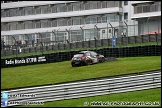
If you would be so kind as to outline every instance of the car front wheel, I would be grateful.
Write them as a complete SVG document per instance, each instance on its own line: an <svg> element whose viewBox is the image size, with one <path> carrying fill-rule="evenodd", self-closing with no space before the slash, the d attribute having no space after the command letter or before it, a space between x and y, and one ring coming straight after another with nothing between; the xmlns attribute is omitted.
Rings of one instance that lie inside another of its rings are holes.
<svg viewBox="0 0 162 108"><path fill-rule="evenodd" d="M90 62L90 61L91 60L87 60L85 64L88 65L92 64Z"/></svg>
<svg viewBox="0 0 162 108"><path fill-rule="evenodd" d="M105 58L101 58L100 61L100 63L105 62Z"/></svg>

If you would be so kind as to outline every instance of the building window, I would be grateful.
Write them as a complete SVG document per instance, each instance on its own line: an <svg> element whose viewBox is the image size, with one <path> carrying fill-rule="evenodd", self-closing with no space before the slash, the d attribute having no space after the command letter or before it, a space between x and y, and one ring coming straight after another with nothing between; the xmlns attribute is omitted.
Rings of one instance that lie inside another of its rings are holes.
<svg viewBox="0 0 162 108"><path fill-rule="evenodd" d="M90 19L90 23L92 24L97 23L97 17L95 16L91 16Z"/></svg>
<svg viewBox="0 0 162 108"><path fill-rule="evenodd" d="M114 14L109 14L109 16L110 22L114 22L115 17Z"/></svg>
<svg viewBox="0 0 162 108"><path fill-rule="evenodd" d="M23 22L21 22L21 29L25 29L25 23Z"/></svg>
<svg viewBox="0 0 162 108"><path fill-rule="evenodd" d="M73 11L79 11L80 9L80 4L76 3L74 3L73 6Z"/></svg>
<svg viewBox="0 0 162 108"><path fill-rule="evenodd" d="M6 28L5 30L6 26L6 25L1 23L1 31L6 31Z"/></svg>
<svg viewBox="0 0 162 108"><path fill-rule="evenodd" d="M10 30L16 30L16 23L14 22L12 23L10 23Z"/></svg>
<svg viewBox="0 0 162 108"><path fill-rule="evenodd" d="M115 1L109 1L109 7L114 7L115 5Z"/></svg>
<svg viewBox="0 0 162 108"><path fill-rule="evenodd" d="M57 8L58 7L54 6L52 8L52 13L56 13L57 12Z"/></svg>
<svg viewBox="0 0 162 108"><path fill-rule="evenodd" d="M73 25L80 25L80 18L78 18L74 17L73 20Z"/></svg>
<svg viewBox="0 0 162 108"><path fill-rule="evenodd" d="M6 25L6 31L9 31L10 29L10 24L8 22Z"/></svg>
<svg viewBox="0 0 162 108"><path fill-rule="evenodd" d="M71 4L67 6L67 11L70 12L68 11L73 11L73 5Z"/></svg>
<svg viewBox="0 0 162 108"><path fill-rule="evenodd" d="M137 13L142 13L142 6L138 6L140 7L137 7Z"/></svg>
<svg viewBox="0 0 162 108"><path fill-rule="evenodd" d="M10 10L7 10L6 13L6 17L10 17Z"/></svg>
<svg viewBox="0 0 162 108"><path fill-rule="evenodd" d="M73 25L73 21L74 20L70 19L66 22L68 22L68 26L69 26Z"/></svg>
<svg viewBox="0 0 162 108"><path fill-rule="evenodd" d="M115 19L114 17L114 22L118 22L119 20L119 15L114 15Z"/></svg>
<svg viewBox="0 0 162 108"><path fill-rule="evenodd" d="M143 13L148 12L150 12L150 6L143 6Z"/></svg>
<svg viewBox="0 0 162 108"><path fill-rule="evenodd" d="M5 13L6 15L5 10L1 10L1 18L3 17L7 17L5 15Z"/></svg>
<svg viewBox="0 0 162 108"><path fill-rule="evenodd" d="M36 11L36 14L41 14L41 8L39 7L35 7Z"/></svg>
<svg viewBox="0 0 162 108"><path fill-rule="evenodd" d="M124 1L124 5L128 5L128 1Z"/></svg>
<svg viewBox="0 0 162 108"><path fill-rule="evenodd" d="M47 26L50 27L51 27L51 20L48 20L47 22Z"/></svg>
<svg viewBox="0 0 162 108"><path fill-rule="evenodd" d="M65 5L61 8L63 8L63 12L67 12L67 5Z"/></svg>
<svg viewBox="0 0 162 108"><path fill-rule="evenodd" d="M79 10L85 10L85 4L81 4L80 7L82 8Z"/></svg>
<svg viewBox="0 0 162 108"><path fill-rule="evenodd" d="M90 2L90 9L97 9L97 2Z"/></svg>
<svg viewBox="0 0 162 108"><path fill-rule="evenodd" d="M159 2L155 3L155 11L159 11L162 10L158 7L162 4L159 5L158 3Z"/></svg>
<svg viewBox="0 0 162 108"><path fill-rule="evenodd" d="M103 16L102 19L102 23L106 23L107 21L107 16Z"/></svg>
<svg viewBox="0 0 162 108"><path fill-rule="evenodd" d="M41 22L40 21L36 21L35 25L36 23L36 28L41 28Z"/></svg>
<svg viewBox="0 0 162 108"><path fill-rule="evenodd" d="M8 16L12 17L16 14L14 14L14 9L9 9L9 11L10 15Z"/></svg>
<svg viewBox="0 0 162 108"><path fill-rule="evenodd" d="M32 11L34 11L33 8L34 7L26 7L25 10L25 15L32 15L36 13Z"/></svg>
<svg viewBox="0 0 162 108"><path fill-rule="evenodd" d="M42 14L46 14L51 13L51 7L49 6L45 6L43 7L42 8Z"/></svg>
<svg viewBox="0 0 162 108"><path fill-rule="evenodd" d="M89 0L86 4L85 2L85 10L89 10L90 9L90 5Z"/></svg>
<svg viewBox="0 0 162 108"><path fill-rule="evenodd" d="M52 27L57 27L57 20L55 19L53 20L52 21Z"/></svg>
<svg viewBox="0 0 162 108"><path fill-rule="evenodd" d="M45 28L48 27L47 22L47 20L41 20L41 28Z"/></svg>
<svg viewBox="0 0 162 108"><path fill-rule="evenodd" d="M90 19L91 18L87 17L85 19L85 24L90 24Z"/></svg>
<svg viewBox="0 0 162 108"><path fill-rule="evenodd" d="M100 9L101 7L101 1L97 1L97 8Z"/></svg>
<svg viewBox="0 0 162 108"><path fill-rule="evenodd" d="M97 18L97 23L101 23L101 17L99 15Z"/></svg>
<svg viewBox="0 0 162 108"><path fill-rule="evenodd" d="M135 5L134 10L134 14L138 13L137 12L137 7Z"/></svg>
<svg viewBox="0 0 162 108"><path fill-rule="evenodd" d="M17 22L17 28L16 26L17 30L19 30L21 29L21 22Z"/></svg>
<svg viewBox="0 0 162 108"><path fill-rule="evenodd" d="M124 13L124 20L128 19L128 13Z"/></svg>
<svg viewBox="0 0 162 108"><path fill-rule="evenodd" d="M57 12L66 12L67 10L67 6L63 4L61 4L57 6Z"/></svg>
<svg viewBox="0 0 162 108"><path fill-rule="evenodd" d="M84 23L84 18L81 17L80 21L80 25L83 25Z"/></svg>
<svg viewBox="0 0 162 108"><path fill-rule="evenodd" d="M122 21L122 15L119 15L119 21Z"/></svg>
<svg viewBox="0 0 162 108"><path fill-rule="evenodd" d="M102 4L102 8L107 8L107 2L106 1L102 1L101 6Z"/></svg>
<svg viewBox="0 0 162 108"><path fill-rule="evenodd" d="M57 26L63 26L63 19L58 19L57 22Z"/></svg>
<svg viewBox="0 0 162 108"><path fill-rule="evenodd" d="M29 29L33 28L33 24L32 21L25 21L25 29Z"/></svg>
<svg viewBox="0 0 162 108"><path fill-rule="evenodd" d="M67 26L67 19L63 19L63 26Z"/></svg>
<svg viewBox="0 0 162 108"><path fill-rule="evenodd" d="M17 16L21 16L21 10L19 8L16 10Z"/></svg>
<svg viewBox="0 0 162 108"><path fill-rule="evenodd" d="M115 7L119 7L119 1L114 1L114 5Z"/></svg>
<svg viewBox="0 0 162 108"><path fill-rule="evenodd" d="M155 12L155 5L151 5L150 8L150 12Z"/></svg>
<svg viewBox="0 0 162 108"><path fill-rule="evenodd" d="M21 15L21 16L25 16L25 8L20 8L21 13L20 11Z"/></svg>

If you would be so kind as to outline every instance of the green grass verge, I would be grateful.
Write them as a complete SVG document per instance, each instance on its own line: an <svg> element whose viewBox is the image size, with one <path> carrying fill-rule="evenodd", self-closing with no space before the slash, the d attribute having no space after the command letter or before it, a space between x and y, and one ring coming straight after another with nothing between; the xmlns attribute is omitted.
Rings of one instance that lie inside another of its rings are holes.
<svg viewBox="0 0 162 108"><path fill-rule="evenodd" d="M146 103L141 105L148 105L144 107L154 107L148 104L151 103L155 103L153 102L160 103L158 104L160 105L155 107L160 107L161 105L161 88L156 88L154 89L143 90L137 91L127 92L125 93L111 94L99 96L88 97L75 99L65 100L56 101L50 102L44 102L44 104L37 105L33 105L19 106L22 107L31 107L29 106L36 107L85 107L89 107L93 105L91 103L96 102L101 102L103 103L110 102L108 103L113 102L140 102ZM108 105L105 107L121 107L119 106L115 106L115 104L113 105ZM142 107L140 104L135 107ZM89 103L88 105L84 105L84 103L88 103L87 102ZM96 107L98 106L94 106L92 107ZM131 107L130 105L129 107Z"/></svg>
<svg viewBox="0 0 162 108"><path fill-rule="evenodd" d="M150 70L161 69L161 56L146 56L144 57L134 57L120 58L116 61L102 63L100 64L96 64L88 66L74 67L71 66L71 61L60 62L45 64L40 64L24 66L7 68L2 68L1 71L1 90L4 89L8 89L21 87L34 86L48 84L54 84L63 82L80 80L92 78L96 78L100 77L117 75L124 74L139 72L146 71Z"/></svg>
<svg viewBox="0 0 162 108"><path fill-rule="evenodd" d="M128 44L127 46L132 47L133 46L138 46L153 45L157 45L157 43L155 42L149 42L147 43L142 43ZM41 52L33 52L31 53L26 53L18 54L18 57L23 57L33 55L39 55L43 53ZM43 54L47 54L59 52L68 52L68 50L50 50L48 51L44 51ZM74 51L87 50L95 50L96 48L76 48L74 49L70 49L70 51ZM2 55L1 59L7 58L11 58L16 57L16 53L15 55L3 56ZM98 48L96 49L108 48L112 48L112 46L102 46L100 47L96 47ZM127 44L123 45L117 45L116 47L118 48L125 47L126 45ZM161 45L161 42L158 42L158 45Z"/></svg>

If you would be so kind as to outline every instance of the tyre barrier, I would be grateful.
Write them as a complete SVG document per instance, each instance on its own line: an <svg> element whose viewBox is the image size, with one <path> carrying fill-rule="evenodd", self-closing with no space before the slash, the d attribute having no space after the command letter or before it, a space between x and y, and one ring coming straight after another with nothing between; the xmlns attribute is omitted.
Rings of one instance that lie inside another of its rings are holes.
<svg viewBox="0 0 162 108"><path fill-rule="evenodd" d="M29 65L46 63L59 62L64 61L71 60L74 54L78 53L80 51L71 51L67 52L60 52L48 54L34 55L29 56L25 57L18 57L3 59L1 59L1 68L7 67L11 67ZM105 56L106 57L117 57L115 58L122 57L129 57L146 56L161 56L161 45L150 45L148 46L138 46L132 47L114 48L107 48L92 50L93 51L94 51Z"/></svg>

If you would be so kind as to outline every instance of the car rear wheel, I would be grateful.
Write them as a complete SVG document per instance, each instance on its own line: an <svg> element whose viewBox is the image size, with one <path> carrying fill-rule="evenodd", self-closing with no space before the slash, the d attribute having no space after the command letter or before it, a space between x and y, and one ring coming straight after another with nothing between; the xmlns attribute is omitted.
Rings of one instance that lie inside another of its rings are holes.
<svg viewBox="0 0 162 108"><path fill-rule="evenodd" d="M75 67L76 66L75 63L70 64L73 66L71 67Z"/></svg>

